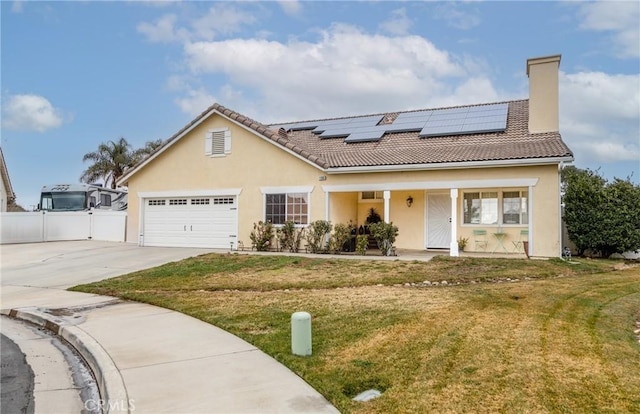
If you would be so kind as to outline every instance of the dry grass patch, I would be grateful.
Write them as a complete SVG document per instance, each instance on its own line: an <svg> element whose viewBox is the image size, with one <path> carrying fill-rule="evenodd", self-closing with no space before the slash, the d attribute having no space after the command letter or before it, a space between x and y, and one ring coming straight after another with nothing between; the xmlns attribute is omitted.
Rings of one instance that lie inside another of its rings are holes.
<svg viewBox="0 0 640 414"><path fill-rule="evenodd" d="M558 261L527 261L488 259L440 259L433 262L362 262L347 260L320 261L295 258L261 260L225 257L220 265L215 257L205 256L184 266L191 269L178 276L160 268L77 288L96 293L114 292L122 297L168 307L217 325L251 342L299 374L345 413L447 412L640 412L640 348L633 332L640 307L640 267L611 272L612 262L592 261L571 265ZM300 310L313 314L313 356L303 358L290 355L290 316ZM426 280L444 280L462 285L442 287L398 287L394 284ZM365 403L355 403L350 398L370 387L384 391L382 397ZM468 283L472 281L502 280L508 278L521 280L516 283ZM180 270L179 264L171 267L171 271Z"/></svg>

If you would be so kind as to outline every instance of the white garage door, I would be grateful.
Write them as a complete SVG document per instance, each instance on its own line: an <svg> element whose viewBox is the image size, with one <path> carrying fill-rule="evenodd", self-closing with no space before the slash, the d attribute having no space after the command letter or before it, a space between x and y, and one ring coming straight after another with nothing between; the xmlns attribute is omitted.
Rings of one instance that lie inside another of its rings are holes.
<svg viewBox="0 0 640 414"><path fill-rule="evenodd" d="M233 241L233 247L237 247L237 231L238 223L237 204L235 196L214 196L210 197L185 197L149 198L144 200L143 246L183 247L230 248Z"/></svg>

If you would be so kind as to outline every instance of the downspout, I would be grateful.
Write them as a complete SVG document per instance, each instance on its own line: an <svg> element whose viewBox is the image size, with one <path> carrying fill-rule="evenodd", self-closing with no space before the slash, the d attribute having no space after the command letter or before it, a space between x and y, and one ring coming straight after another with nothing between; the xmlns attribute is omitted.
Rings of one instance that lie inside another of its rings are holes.
<svg viewBox="0 0 640 414"><path fill-rule="evenodd" d="M533 233L533 223L534 219L533 210L533 188L534 188L531 184L528 188L529 197L528 198L528 210L529 214L528 233L528 248L527 257L531 257L533 254L533 244L534 240Z"/></svg>
<svg viewBox="0 0 640 414"><path fill-rule="evenodd" d="M561 174L564 167L564 163L559 161L558 168L558 206L559 212L558 216L559 246L558 257L562 257L563 241L563 220L562 215L563 211L562 202L562 183Z"/></svg>

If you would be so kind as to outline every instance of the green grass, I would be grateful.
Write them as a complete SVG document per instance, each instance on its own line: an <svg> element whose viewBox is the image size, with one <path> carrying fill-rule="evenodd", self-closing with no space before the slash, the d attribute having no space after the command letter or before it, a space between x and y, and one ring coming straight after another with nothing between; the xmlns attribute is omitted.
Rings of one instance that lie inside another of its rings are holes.
<svg viewBox="0 0 640 414"><path fill-rule="evenodd" d="M558 260L546 261L439 257L430 262L323 260L281 256L207 255L72 289L80 291L112 295L167 307L209 322L246 339L299 374L343 412L363 413L432 412L640 412L640 347L633 331L640 314L640 266L614 272L613 266L621 262L577 259L575 265ZM290 352L290 314L302 310L310 312L313 319L313 357L295 357ZM383 397L365 403L352 402L351 397L371 387L383 391ZM426 287L420 282L448 280L448 286Z"/></svg>

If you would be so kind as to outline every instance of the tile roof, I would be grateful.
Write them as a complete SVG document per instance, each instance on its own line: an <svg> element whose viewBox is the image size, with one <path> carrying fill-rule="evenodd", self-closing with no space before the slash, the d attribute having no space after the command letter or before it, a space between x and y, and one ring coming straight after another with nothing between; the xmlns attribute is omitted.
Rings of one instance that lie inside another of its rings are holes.
<svg viewBox="0 0 640 414"><path fill-rule="evenodd" d="M528 133L528 100L507 101L508 106L507 129L503 132L498 132L421 138L418 132L386 133L379 141L369 142L345 143L343 138L320 138L309 130L289 131L279 127L294 123L283 123L266 125L216 103L212 105L171 137L159 148L135 166L129 169L118 183L123 183L133 174L213 113L217 112L281 146L325 170L354 167L368 168L387 166L434 165L452 163L517 160L522 159L573 158L572 152L563 141L558 132L532 134ZM381 123L388 124L393 122L402 111L377 114L383 117ZM475 107L483 105L468 105L459 107ZM355 117L331 118L342 119Z"/></svg>
<svg viewBox="0 0 640 414"><path fill-rule="evenodd" d="M572 157L572 152L562 140L559 132L534 134L528 133L528 100L508 101L507 129L503 132L498 132L421 138L418 132L387 133L377 142L345 143L343 138L320 138L309 130L293 131L286 132L290 143L322 158L331 168L350 167L398 166L416 164L432 164L545 158ZM393 119L398 113L382 114L387 118ZM276 124L282 126L287 124Z"/></svg>

